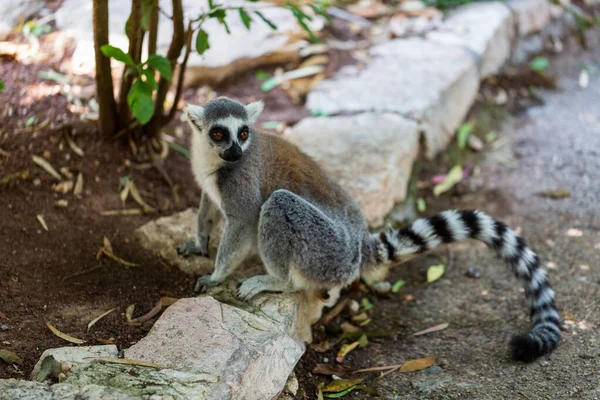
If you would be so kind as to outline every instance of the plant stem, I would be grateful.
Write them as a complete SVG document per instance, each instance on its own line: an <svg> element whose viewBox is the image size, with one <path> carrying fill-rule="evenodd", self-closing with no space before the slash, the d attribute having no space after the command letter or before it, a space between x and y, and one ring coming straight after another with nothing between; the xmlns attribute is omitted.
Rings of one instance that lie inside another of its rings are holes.
<svg viewBox="0 0 600 400"><path fill-rule="evenodd" d="M182 95L183 89L184 77L188 61L192 48L192 40L194 29L192 25L192 21L189 21L187 30L186 35L186 49L183 61L180 65L180 69L178 74L178 78L175 97L174 96L174 101L170 111L163 122L163 126L164 125L168 124L174 117L177 111L177 107Z"/></svg>
<svg viewBox="0 0 600 400"><path fill-rule="evenodd" d="M156 53L157 45L157 36L159 20L159 11L158 0L153 0L152 9L150 17L149 28L148 52L148 56L152 55Z"/></svg>
<svg viewBox="0 0 600 400"><path fill-rule="evenodd" d="M142 0L132 0L132 7L129 19L129 28L128 32L129 42L129 54L135 63L139 62L141 54L140 50L143 36L141 27L142 7ZM130 90L133 83L134 77L132 74L127 74L128 67L125 65L123 72L118 102L119 112L119 118L121 126L127 126L129 120L130 114L129 106L127 102L127 98Z"/></svg>
<svg viewBox="0 0 600 400"><path fill-rule="evenodd" d="M93 0L93 19L94 45L96 69L96 87L99 109L99 122L101 134L105 137L109 137L119 128L117 117L117 108L114 96L114 89L111 68L110 59L102 54L100 47L108 43L109 39L108 16L108 0Z"/></svg>

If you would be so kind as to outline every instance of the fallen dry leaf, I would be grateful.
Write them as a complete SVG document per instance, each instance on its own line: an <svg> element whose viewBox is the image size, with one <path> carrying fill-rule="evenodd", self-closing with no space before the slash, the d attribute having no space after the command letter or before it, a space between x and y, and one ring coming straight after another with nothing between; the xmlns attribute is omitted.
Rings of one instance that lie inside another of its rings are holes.
<svg viewBox="0 0 600 400"><path fill-rule="evenodd" d="M144 201L141 196L137 188L133 182L133 181L129 180L125 183L129 188L130 193L133 199L141 206L144 213L151 213L156 211Z"/></svg>
<svg viewBox="0 0 600 400"><path fill-rule="evenodd" d="M80 172L77 177L75 186L73 192L74 196L78 198L80 198L83 190L83 185L84 181L83 180L83 176L81 172Z"/></svg>
<svg viewBox="0 0 600 400"><path fill-rule="evenodd" d="M32 178L31 174L27 171L22 171L24 172L19 172L12 174L6 176L1 179L0 180L0 186L3 186L9 183L14 180L27 180Z"/></svg>
<svg viewBox="0 0 600 400"><path fill-rule="evenodd" d="M126 215L141 215L143 210L139 209L123 209L121 210L110 210L102 211L101 214L103 216L107 216Z"/></svg>
<svg viewBox="0 0 600 400"><path fill-rule="evenodd" d="M91 321L88 325L87 329L89 333L90 328L101 319L106 316L112 312L113 312L118 309L117 308L113 308L113 309L107 311Z"/></svg>
<svg viewBox="0 0 600 400"><path fill-rule="evenodd" d="M78 344L82 344L86 342L85 341L81 339L71 336L60 331L56 328L48 321L47 320L46 324L48 328L52 331L52 333L61 338L72 343Z"/></svg>
<svg viewBox="0 0 600 400"><path fill-rule="evenodd" d="M315 374L330 375L343 376L348 373L348 369L340 365L330 366L332 365L319 363L314 368L312 372Z"/></svg>
<svg viewBox="0 0 600 400"><path fill-rule="evenodd" d="M57 172L51 164L43 158L35 155L32 155L32 159L34 163L43 169L49 174L56 179L60 181L62 179L61 175Z"/></svg>
<svg viewBox="0 0 600 400"><path fill-rule="evenodd" d="M349 298L345 298L345 299L341 301L330 311L322 318L322 322L324 325L328 325L335 317L341 313L350 300Z"/></svg>
<svg viewBox="0 0 600 400"><path fill-rule="evenodd" d="M116 338L112 337L108 339L96 338L96 340L100 343L106 345L114 344Z"/></svg>
<svg viewBox="0 0 600 400"><path fill-rule="evenodd" d="M72 190L74 185L72 180L66 180L68 181L63 181L56 184L52 186L52 190L55 192L63 194L67 194L68 193Z"/></svg>
<svg viewBox="0 0 600 400"><path fill-rule="evenodd" d="M135 309L135 304L131 304L133 305L128 306L125 313L126 320L128 324L134 326L138 326L142 324L138 323L134 323L133 320L133 313Z"/></svg>
<svg viewBox="0 0 600 400"><path fill-rule="evenodd" d="M555 189L557 190L552 190L544 191L539 193L540 196L552 199L561 199L570 197L571 193L569 190L565 189Z"/></svg>
<svg viewBox="0 0 600 400"><path fill-rule="evenodd" d="M65 132L64 136L66 141L68 145L74 153L81 157L84 157L84 153L82 149L76 145L69 134Z"/></svg>
<svg viewBox="0 0 600 400"><path fill-rule="evenodd" d="M359 346L359 342L355 340L355 342L349 344L345 344L341 346L341 348L338 353L336 359L337 362L341 363L347 354L348 354Z"/></svg>
<svg viewBox="0 0 600 400"><path fill-rule="evenodd" d="M112 246L108 238L104 236L104 245L98 252L95 259L99 260L102 255L104 255L121 264L127 267L136 267L140 264L133 263L125 260L115 255L113 251Z"/></svg>
<svg viewBox="0 0 600 400"><path fill-rule="evenodd" d="M15 364L22 365L23 361L23 359L17 354L16 353L6 349L0 349L0 359L1 359L10 364Z"/></svg>
<svg viewBox="0 0 600 400"><path fill-rule="evenodd" d="M412 372L422 370L431 367L434 363L437 358L436 354L431 356L425 357L420 359L410 360L406 361L400 368L400 372Z"/></svg>
<svg viewBox="0 0 600 400"><path fill-rule="evenodd" d="M328 351L330 348L329 343L328 341L324 341L319 343L314 343L310 345L311 349L312 349L317 352L322 353Z"/></svg>
<svg viewBox="0 0 600 400"><path fill-rule="evenodd" d="M427 283L431 283L437 280L442 277L444 273L445 268L446 267L442 264L438 265L433 265L428 268L427 275Z"/></svg>
<svg viewBox="0 0 600 400"><path fill-rule="evenodd" d="M323 393L341 392L345 390L362 382L363 381L362 377L357 379L337 379L328 384L322 388Z"/></svg>
<svg viewBox="0 0 600 400"><path fill-rule="evenodd" d="M346 321L339 325L343 332L359 332L361 329L359 327L355 326L350 323Z"/></svg>
<svg viewBox="0 0 600 400"><path fill-rule="evenodd" d="M48 227L42 215L37 215L37 219L40 223L44 229L45 231L49 231Z"/></svg>
<svg viewBox="0 0 600 400"><path fill-rule="evenodd" d="M442 323L444 324L437 325L433 327L423 330L413 334L413 336L418 336L423 335L429 333L440 331L445 329L450 325L447 323Z"/></svg>

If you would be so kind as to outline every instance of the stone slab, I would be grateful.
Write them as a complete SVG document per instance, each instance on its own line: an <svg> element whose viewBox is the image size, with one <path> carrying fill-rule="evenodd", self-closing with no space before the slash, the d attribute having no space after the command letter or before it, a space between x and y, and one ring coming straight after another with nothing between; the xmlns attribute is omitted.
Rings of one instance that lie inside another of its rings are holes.
<svg viewBox="0 0 600 400"><path fill-rule="evenodd" d="M355 66L343 68L333 78L323 81L307 97L307 107L312 111L320 111L331 115L370 112L396 113L419 122L425 137L426 155L431 159L440 151L444 150L468 111L477 93L479 81L477 66L469 51L458 46L450 46L418 38L393 40L373 47L369 52L373 60L362 70Z"/></svg>
<svg viewBox="0 0 600 400"><path fill-rule="evenodd" d="M136 396L130 395L114 388L109 388L97 385L74 385L63 383L52 385L45 383L13 379L0 380L0 400L54 400L58 399L63 400L104 400L108 399L115 400L138 400L142 398Z"/></svg>
<svg viewBox="0 0 600 400"><path fill-rule="evenodd" d="M181 299L168 308L154 326L147 336L125 351L125 358L151 362L161 364L177 370L200 374L211 374L219 377L219 381L208 388L207 398L220 399L271 399L282 391L293 368L304 352L305 346L278 329L277 325L273 320L221 303L210 297Z"/></svg>
<svg viewBox="0 0 600 400"><path fill-rule="evenodd" d="M406 197L407 185L410 178L413 163L417 155L419 138L418 124L396 114L386 113L362 113L356 115L325 118L308 118L303 120L292 129L287 138L316 160L360 205L367 219L372 226L380 226L384 217L390 211L395 203L403 201Z"/></svg>
<svg viewBox="0 0 600 400"><path fill-rule="evenodd" d="M459 8L449 13L441 27L437 30L427 34L426 39L446 44L462 46L470 50L477 56L479 71L481 78L498 73L509 58L515 33L514 24L514 18L510 10L503 2L486 2L484 3L472 3Z"/></svg>
<svg viewBox="0 0 600 400"><path fill-rule="evenodd" d="M520 37L525 37L531 34L542 31L545 26L549 21L551 16L551 3L547 0L509 0L506 3L515 14L517 22L517 30Z"/></svg>
<svg viewBox="0 0 600 400"><path fill-rule="evenodd" d="M27 18L43 9L46 2L43 0L0 0L0 40L5 40L12 30L16 26Z"/></svg>
<svg viewBox="0 0 600 400"><path fill-rule="evenodd" d="M119 354L118 348L114 345L96 345L94 346L81 346L77 347L73 346L50 349L44 351L39 360L34 367L31 374L32 379L35 379L40 369L43 360L49 356L53 356L56 362L82 363L86 362L85 357L102 357L117 358Z"/></svg>

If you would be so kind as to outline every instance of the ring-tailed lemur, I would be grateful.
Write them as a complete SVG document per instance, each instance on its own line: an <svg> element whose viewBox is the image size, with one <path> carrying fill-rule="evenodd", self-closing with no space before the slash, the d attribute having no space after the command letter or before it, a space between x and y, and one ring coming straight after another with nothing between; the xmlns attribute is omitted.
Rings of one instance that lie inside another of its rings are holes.
<svg viewBox="0 0 600 400"><path fill-rule="evenodd" d="M219 98L201 106L188 105L184 112L193 131L191 151L193 173L203 190L197 222L197 237L178 249L183 256L194 254L208 256L208 242L212 226L221 213L225 218L225 227L217 253L215 269L212 275L199 278L195 290L220 283L232 273L253 250L257 249L268 274L246 279L239 288L238 294L241 299L248 299L263 291L284 291L338 289L356 280L363 273L400 261L404 257L434 249L443 244L472 238L480 240L496 250L512 268L514 273L523 283L531 317L532 329L528 334L517 336L511 341L513 359L530 361L556 348L561 336L559 317L555 306L554 295L536 254L526 246L524 241L502 223L479 211L446 211L432 217L419 219L406 229L370 234L358 204L311 159L292 144L277 136L254 131L251 127L264 107L261 102L244 105L225 98Z"/></svg>

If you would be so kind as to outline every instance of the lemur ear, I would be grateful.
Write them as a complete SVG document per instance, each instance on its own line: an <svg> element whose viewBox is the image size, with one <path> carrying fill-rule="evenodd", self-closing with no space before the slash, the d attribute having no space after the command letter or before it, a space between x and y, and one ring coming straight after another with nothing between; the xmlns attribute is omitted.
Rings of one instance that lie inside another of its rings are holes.
<svg viewBox="0 0 600 400"><path fill-rule="evenodd" d="M258 101L249 104L245 106L247 114L248 114L248 122L251 124L255 123L258 117L263 110L264 108L264 104L262 101Z"/></svg>
<svg viewBox="0 0 600 400"><path fill-rule="evenodd" d="M190 104L188 103L184 108L183 110L189 122L191 122L197 125L201 122L204 116L204 108L201 106Z"/></svg>

